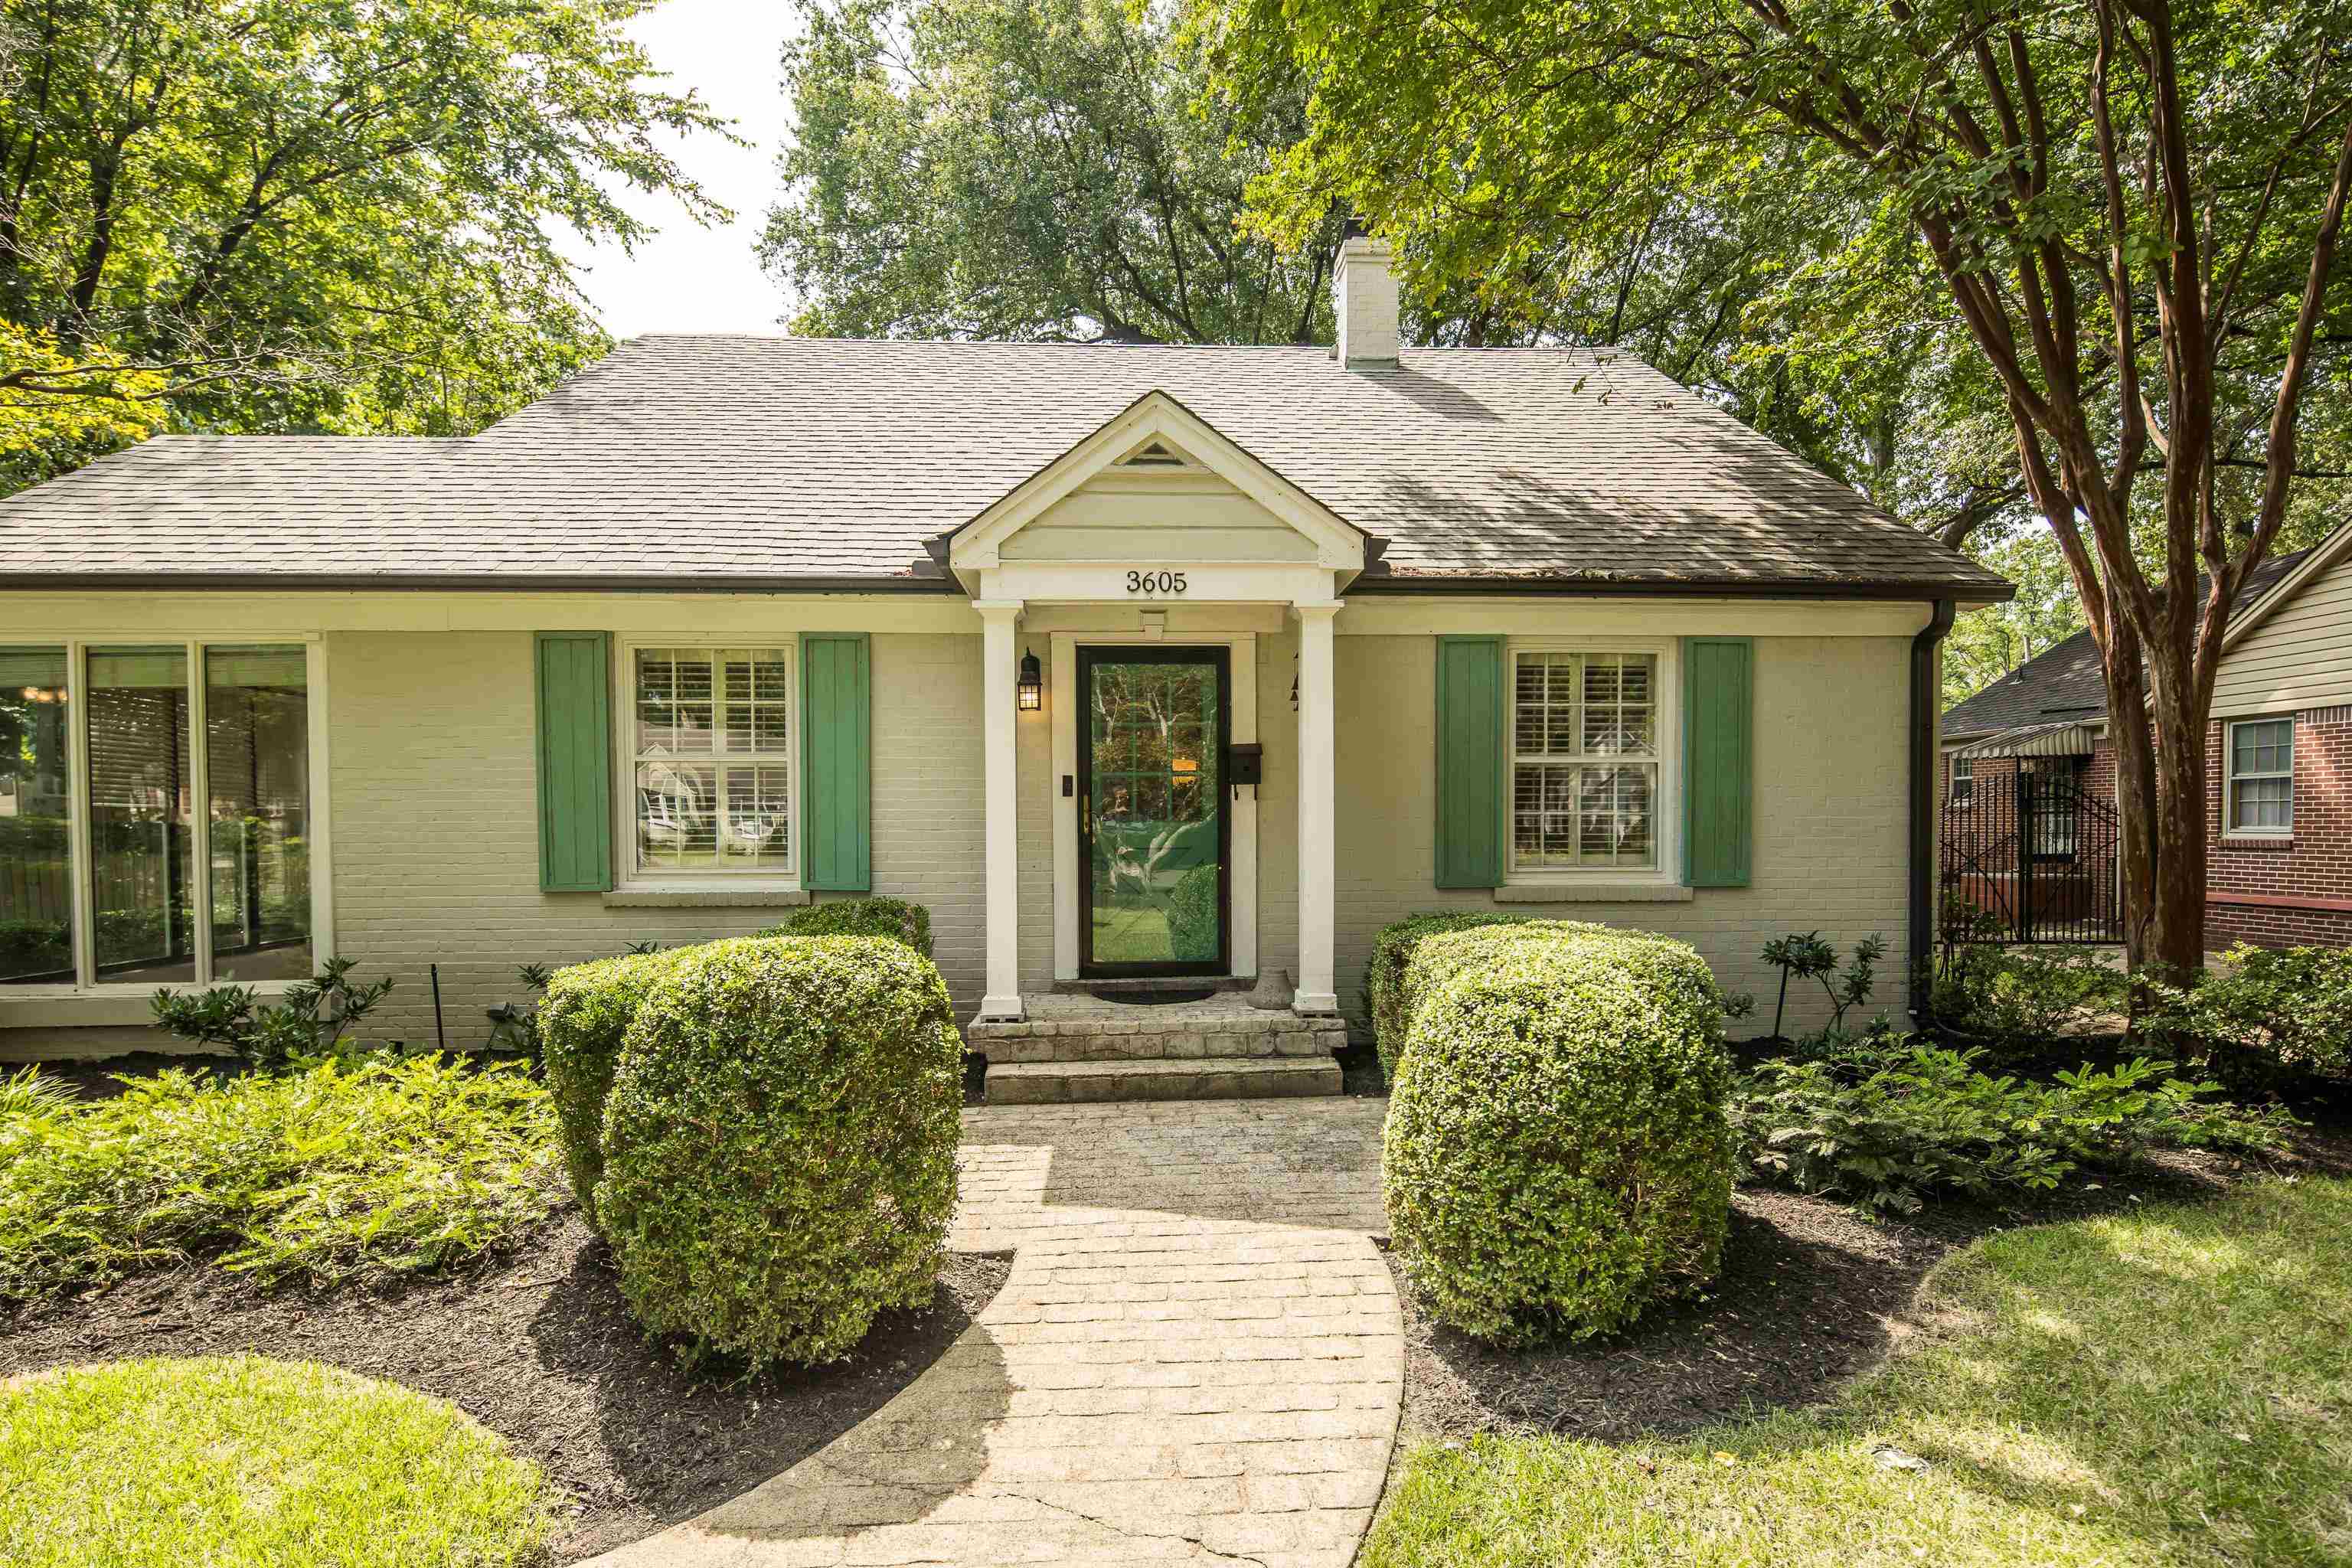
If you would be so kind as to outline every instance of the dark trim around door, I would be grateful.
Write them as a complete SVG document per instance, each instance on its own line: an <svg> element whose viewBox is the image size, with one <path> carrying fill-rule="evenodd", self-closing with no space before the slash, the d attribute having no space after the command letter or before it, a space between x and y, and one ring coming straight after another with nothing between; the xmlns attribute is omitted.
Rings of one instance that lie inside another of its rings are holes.
<svg viewBox="0 0 2352 1568"><path fill-rule="evenodd" d="M1076 647L1076 875L1071 894L1077 901L1078 976L1084 979L1219 977L1230 974L1232 946L1232 787L1227 778L1232 720L1231 648L1226 646L1093 645L1080 644ZM1218 954L1213 962L1186 963L1097 964L1093 960L1091 809L1093 742L1092 671L1097 661L1113 663L1209 664L1218 671L1216 728L1219 921Z"/></svg>

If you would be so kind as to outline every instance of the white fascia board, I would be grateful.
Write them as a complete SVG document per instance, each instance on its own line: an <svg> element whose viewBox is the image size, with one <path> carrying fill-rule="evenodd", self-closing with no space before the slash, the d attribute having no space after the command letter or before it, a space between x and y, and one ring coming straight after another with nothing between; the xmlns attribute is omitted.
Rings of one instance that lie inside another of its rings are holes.
<svg viewBox="0 0 2352 1568"><path fill-rule="evenodd" d="M1160 438L1230 484L1316 545L1318 567L1360 572L1364 564L1364 536L1342 518L1165 393L1155 389L983 510L955 533L949 562L961 578L967 571L998 567L1002 542L1096 476L1153 438Z"/></svg>

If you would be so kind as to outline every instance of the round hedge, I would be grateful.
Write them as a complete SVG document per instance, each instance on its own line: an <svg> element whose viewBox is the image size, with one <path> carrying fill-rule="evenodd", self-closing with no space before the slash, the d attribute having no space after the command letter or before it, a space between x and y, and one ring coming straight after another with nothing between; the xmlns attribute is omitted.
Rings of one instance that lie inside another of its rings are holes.
<svg viewBox="0 0 2352 1568"><path fill-rule="evenodd" d="M1366 971L1365 984L1376 1048L1387 1083L1394 1084L1406 1041L1413 1001L1493 950L1495 944L1565 933L1607 931L1609 928L1537 916L1494 911L1424 911L1383 928L1375 939Z"/></svg>
<svg viewBox="0 0 2352 1568"><path fill-rule="evenodd" d="M605 1107L597 1214L615 1253L624 1298L644 1327L749 1363L751 1368L839 1359L858 1343L880 1310L929 1300L952 1209L961 1092L961 1042L937 968L901 942L870 937L742 938L684 951L635 1011Z"/></svg>
<svg viewBox="0 0 2352 1568"><path fill-rule="evenodd" d="M688 949L608 958L560 969L551 979L538 1015L542 1065L572 1188L592 1223L595 1220L595 1187L603 1173L602 1131L605 1103L627 1030L643 999Z"/></svg>
<svg viewBox="0 0 2352 1568"><path fill-rule="evenodd" d="M1417 997L1384 1133L1384 1195L1393 1237L1440 1321L1503 1345L1611 1331L1633 1321L1648 1302L1701 1284L1716 1273L1727 1225L1735 1150L1725 1110L1732 1067L1720 1043L1721 995L1704 960L1685 944L1655 935L1593 928L1486 942L1475 960Z"/></svg>
<svg viewBox="0 0 2352 1568"><path fill-rule="evenodd" d="M933 956L930 916L925 905L890 897L863 897L817 901L795 910L780 922L757 933L762 936L814 936L844 935L885 937L901 941L926 958Z"/></svg>

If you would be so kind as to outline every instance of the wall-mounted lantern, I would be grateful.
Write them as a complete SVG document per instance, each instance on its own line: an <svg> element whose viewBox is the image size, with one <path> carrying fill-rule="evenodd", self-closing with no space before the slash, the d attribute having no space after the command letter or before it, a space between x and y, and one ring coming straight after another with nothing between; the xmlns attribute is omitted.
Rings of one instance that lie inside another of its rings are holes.
<svg viewBox="0 0 2352 1568"><path fill-rule="evenodd" d="M1034 652L1025 652L1019 668L1016 688L1016 708L1022 711L1036 711L1042 709L1044 686L1040 661Z"/></svg>

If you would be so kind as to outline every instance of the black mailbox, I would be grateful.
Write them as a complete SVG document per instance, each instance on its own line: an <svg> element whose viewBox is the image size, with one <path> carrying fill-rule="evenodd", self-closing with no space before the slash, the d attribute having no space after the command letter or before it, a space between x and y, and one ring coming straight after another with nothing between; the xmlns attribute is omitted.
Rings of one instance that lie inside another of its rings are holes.
<svg viewBox="0 0 2352 1568"><path fill-rule="evenodd" d="M1229 746L1226 753L1228 784L1236 786L1245 784L1255 787L1260 784L1262 770L1262 746L1257 743L1241 743Z"/></svg>

